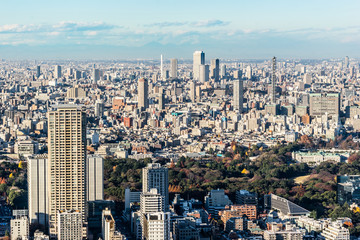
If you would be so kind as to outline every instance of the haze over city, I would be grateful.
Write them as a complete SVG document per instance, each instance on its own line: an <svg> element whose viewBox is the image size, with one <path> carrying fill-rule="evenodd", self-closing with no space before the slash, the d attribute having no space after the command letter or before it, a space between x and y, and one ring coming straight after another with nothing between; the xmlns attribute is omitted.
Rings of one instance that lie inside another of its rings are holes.
<svg viewBox="0 0 360 240"><path fill-rule="evenodd" d="M216 57L238 59L270 58L274 55L285 58L337 58L345 55L360 56L360 17L358 13L360 2L355 0L333 1L319 0L289 1L285 0L271 1L260 0L248 1L244 0L218 1L143 1L117 1L113 0L103 1L51 1L39 0L33 1L18 0L14 1L3 1L1 5L0 32L0 57L12 59L155 59L161 53L169 57L191 59L191 52L199 48L207 52L209 57Z"/></svg>

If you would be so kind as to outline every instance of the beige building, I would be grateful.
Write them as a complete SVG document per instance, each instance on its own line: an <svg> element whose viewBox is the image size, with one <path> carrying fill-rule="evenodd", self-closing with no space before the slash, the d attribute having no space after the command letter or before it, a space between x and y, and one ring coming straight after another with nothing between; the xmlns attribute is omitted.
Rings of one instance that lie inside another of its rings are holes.
<svg viewBox="0 0 360 240"><path fill-rule="evenodd" d="M58 235L58 221L57 214L59 211L64 212L71 210L78 211L85 223L86 189L85 167L86 163L86 114L76 105L60 105L48 113L48 120L49 124L48 133L48 161L49 217L49 228L50 236L54 237ZM86 235L86 227L83 227L83 234Z"/></svg>
<svg viewBox="0 0 360 240"><path fill-rule="evenodd" d="M78 87L80 86L75 86L75 87L68 89L67 94L67 98L86 98L86 91L82 88Z"/></svg>
<svg viewBox="0 0 360 240"><path fill-rule="evenodd" d="M340 109L340 97L338 93L314 93L310 94L310 116L321 116L327 114L332 117L338 117Z"/></svg>
<svg viewBox="0 0 360 240"><path fill-rule="evenodd" d="M67 211L59 211L58 214L58 240L82 240L83 238L83 215L80 211L74 210L69 210Z"/></svg>
<svg viewBox="0 0 360 240"><path fill-rule="evenodd" d="M149 96L148 89L148 82L146 79L142 78L138 80L138 108L143 108L144 110L148 108L149 107L149 103L148 94Z"/></svg>

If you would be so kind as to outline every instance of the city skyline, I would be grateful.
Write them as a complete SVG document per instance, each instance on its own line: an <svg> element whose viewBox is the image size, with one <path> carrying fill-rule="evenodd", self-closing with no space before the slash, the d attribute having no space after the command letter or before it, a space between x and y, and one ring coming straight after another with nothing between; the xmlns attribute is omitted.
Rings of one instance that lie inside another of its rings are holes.
<svg viewBox="0 0 360 240"><path fill-rule="evenodd" d="M167 58L181 58L190 59L193 51L200 49L208 53L209 59L221 56L225 58L268 58L272 56L302 58L333 58L345 56L359 57L360 27L356 23L359 18L356 11L360 6L360 2L349 0L340 2L330 1L304 1L290 3L282 0L274 2L260 1L228 1L227 4L214 1L184 2L170 2L160 1L155 5L145 1L124 3L110 0L105 3L77 1L77 2L64 1L56 3L39 0L30 3L25 1L7 2L2 4L3 17L0 21L0 58L11 59L110 59L155 59L161 53Z"/></svg>

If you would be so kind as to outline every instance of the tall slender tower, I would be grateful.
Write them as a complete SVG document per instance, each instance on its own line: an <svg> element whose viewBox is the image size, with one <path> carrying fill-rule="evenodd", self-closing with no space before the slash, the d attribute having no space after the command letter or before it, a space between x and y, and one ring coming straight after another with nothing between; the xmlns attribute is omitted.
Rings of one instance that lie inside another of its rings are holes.
<svg viewBox="0 0 360 240"><path fill-rule="evenodd" d="M160 68L161 74L161 80L165 79L164 78L163 63L163 56L161 53L161 63L159 64L161 64Z"/></svg>
<svg viewBox="0 0 360 240"><path fill-rule="evenodd" d="M58 212L77 211L80 213L83 220L83 227L82 231L86 236L86 224L84 224L86 220L86 154L86 114L82 111L78 105L58 105L55 110L48 112L48 166L49 212L49 230L51 237L56 237L59 231L58 226Z"/></svg>
<svg viewBox="0 0 360 240"><path fill-rule="evenodd" d="M61 66L60 65L56 65L55 68L55 78L61 78L62 77Z"/></svg>
<svg viewBox="0 0 360 240"><path fill-rule="evenodd" d="M219 59L213 59L211 60L210 73L211 77L217 82L219 81L219 75L220 71L219 66Z"/></svg>
<svg viewBox="0 0 360 240"><path fill-rule="evenodd" d="M234 81L233 92L233 101L234 109L237 109L241 114L243 111L243 81L241 80L236 80Z"/></svg>
<svg viewBox="0 0 360 240"><path fill-rule="evenodd" d="M146 79L142 78L138 80L138 106L139 108L143 108L145 110L149 107L148 94L148 82Z"/></svg>
<svg viewBox="0 0 360 240"><path fill-rule="evenodd" d="M271 98L272 104L276 104L276 57L273 57L272 60L272 77L271 94Z"/></svg>
<svg viewBox="0 0 360 240"><path fill-rule="evenodd" d="M198 80L199 80L200 74L200 65L204 65L205 63L205 53L202 51L195 51L193 55L193 79Z"/></svg>

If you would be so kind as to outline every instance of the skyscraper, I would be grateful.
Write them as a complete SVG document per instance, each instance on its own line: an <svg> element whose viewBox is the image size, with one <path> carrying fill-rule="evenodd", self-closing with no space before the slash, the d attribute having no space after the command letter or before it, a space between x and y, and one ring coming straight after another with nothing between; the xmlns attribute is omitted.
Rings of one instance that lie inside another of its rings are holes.
<svg viewBox="0 0 360 240"><path fill-rule="evenodd" d="M191 101L194 102L196 101L196 85L194 81L191 81L190 84L190 95L189 93Z"/></svg>
<svg viewBox="0 0 360 240"><path fill-rule="evenodd" d="M176 59L171 59L171 66L170 77L173 78L177 78L178 76L177 72L178 70L178 60Z"/></svg>
<svg viewBox="0 0 360 240"><path fill-rule="evenodd" d="M104 113L104 105L103 101L99 100L98 99L95 103L95 110L94 112L96 117L102 117Z"/></svg>
<svg viewBox="0 0 360 240"><path fill-rule="evenodd" d="M58 221L58 240L82 240L83 238L83 231L82 227L83 223L83 215L84 214L79 211L70 210L66 211L58 211L58 217L57 215Z"/></svg>
<svg viewBox="0 0 360 240"><path fill-rule="evenodd" d="M53 110L48 113L48 167L49 211L49 231L52 238L59 234L58 223L58 212L77 211L81 214L82 222L85 223L86 188L86 114L76 105L59 105ZM83 227L83 233L86 234L86 227Z"/></svg>
<svg viewBox="0 0 360 240"><path fill-rule="evenodd" d="M210 72L211 76L216 82L219 81L219 70L220 72L219 65L219 59L212 59L211 61Z"/></svg>
<svg viewBox="0 0 360 240"><path fill-rule="evenodd" d="M238 110L241 114L243 110L243 81L241 80L234 80L233 93L233 101L234 109Z"/></svg>
<svg viewBox="0 0 360 240"><path fill-rule="evenodd" d="M165 94L161 91L159 94L159 110L164 110L165 108Z"/></svg>
<svg viewBox="0 0 360 240"><path fill-rule="evenodd" d="M200 65L199 71L200 69L199 81L202 83L208 82L209 80L209 65Z"/></svg>
<svg viewBox="0 0 360 240"><path fill-rule="evenodd" d="M276 57L273 57L272 62L272 80L271 78L272 82L270 83L272 83L271 88L271 98L272 104L276 104Z"/></svg>
<svg viewBox="0 0 360 240"><path fill-rule="evenodd" d="M44 227L48 227L48 179L47 175L48 165L48 156L45 154L41 155L35 155L27 157L28 182L28 199L29 219L30 223L43 225Z"/></svg>
<svg viewBox="0 0 360 240"><path fill-rule="evenodd" d="M36 77L39 78L41 74L40 66L37 66Z"/></svg>
<svg viewBox="0 0 360 240"><path fill-rule="evenodd" d="M98 80L99 82L100 78L100 70L95 68L94 67L92 75L92 79L94 83L97 83Z"/></svg>
<svg viewBox="0 0 360 240"><path fill-rule="evenodd" d="M224 63L221 67L220 72L220 77L223 78L226 76L226 66Z"/></svg>
<svg viewBox="0 0 360 240"><path fill-rule="evenodd" d="M344 63L346 69L347 68L349 67L349 57L347 56L346 55Z"/></svg>
<svg viewBox="0 0 360 240"><path fill-rule="evenodd" d="M98 155L88 155L87 158L87 163L86 167L87 169L86 173L87 181L87 201L90 201L103 200L103 165L104 161L102 157Z"/></svg>
<svg viewBox="0 0 360 240"><path fill-rule="evenodd" d="M138 107L144 109L142 110L146 110L149 106L148 91L148 82L146 79L142 78L138 80Z"/></svg>
<svg viewBox="0 0 360 240"><path fill-rule="evenodd" d="M161 80L164 80L164 76L163 61L163 56L161 53L160 66Z"/></svg>
<svg viewBox="0 0 360 240"><path fill-rule="evenodd" d="M53 77L57 78L61 78L62 75L61 70L61 66L60 65L56 65L55 68L55 76Z"/></svg>
<svg viewBox="0 0 360 240"><path fill-rule="evenodd" d="M200 76L200 65L204 65L205 63L205 53L202 51L195 51L193 55L193 79L198 80Z"/></svg>
<svg viewBox="0 0 360 240"><path fill-rule="evenodd" d="M154 163L152 164L148 164L147 167L143 168L142 175L142 183L143 181L142 191L143 193L150 192L151 189L156 188L159 194L161 194L165 199L165 210L168 211L169 206L168 181L168 168L164 167L163 167L158 163Z"/></svg>

